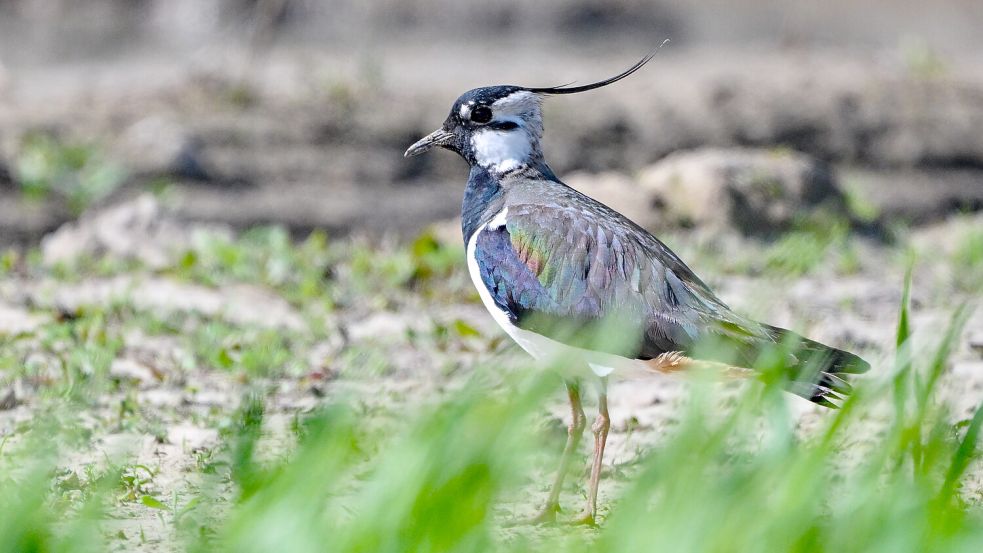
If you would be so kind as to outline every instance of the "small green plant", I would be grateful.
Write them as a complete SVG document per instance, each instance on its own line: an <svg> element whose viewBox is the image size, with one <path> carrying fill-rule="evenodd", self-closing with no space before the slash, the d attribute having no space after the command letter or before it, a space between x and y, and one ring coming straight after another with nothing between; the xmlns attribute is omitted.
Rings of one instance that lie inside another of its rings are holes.
<svg viewBox="0 0 983 553"><path fill-rule="evenodd" d="M798 231L786 234L770 247L766 253L765 262L766 267L782 274L800 275L807 273L818 266L826 259L827 249L831 243L825 238L820 237L810 232L802 232Z"/></svg>
<svg viewBox="0 0 983 553"><path fill-rule="evenodd" d="M848 211L856 220L865 223L872 223L876 221L880 218L880 211L877 205L872 202L865 196L862 184L854 181L848 181L843 188L844 197Z"/></svg>
<svg viewBox="0 0 983 553"><path fill-rule="evenodd" d="M53 393L84 402L104 391L109 387L108 372L111 364L123 346L122 340L115 329L111 328L104 312L79 312L62 321L54 321L40 328L37 335L39 351L45 354L35 359L26 359L18 368L18 373L37 378L50 374L53 367L60 371L60 377L51 382Z"/></svg>
<svg viewBox="0 0 983 553"><path fill-rule="evenodd" d="M502 528L519 515L506 505L535 503L521 483L538 454L540 436L528 428L555 383L539 377L487 380L480 371L464 389L394 426L365 432L356 410L343 404L331 406L303 422L297 452L273 466L253 461L255 439L232 446L244 491L228 518L199 547L256 552L275 545L293 551L315 551L326 546L335 551L516 551L549 550L623 552L654 549L672 551L970 551L983 545L983 511L965 502L961 483L968 467L980 460L978 444L983 408L970 420L954 425L934 392L965 315L957 312L935 353L924 364L911 349L911 330L906 292L898 324L898 362L892 376L857 384L856 393L811 435L799 436L777 382L757 386L735 403L722 403L700 380L692 383L691 396L681 411L681 420L650 453L621 468L631 473L600 530L588 533L571 529L526 531ZM893 395L895 407L893 420L877 423L873 417ZM246 406L252 429L261 426L262 410Z"/></svg>
<svg viewBox="0 0 983 553"><path fill-rule="evenodd" d="M81 213L91 204L105 198L119 187L125 179L125 171L109 160L98 147L92 144L64 142L52 135L44 133L32 133L25 136L21 143L20 154L16 163L16 179L26 197L41 199L56 194L64 198L75 215Z"/></svg>
<svg viewBox="0 0 983 553"><path fill-rule="evenodd" d="M0 414L0 551L98 551L160 546L189 551L600 551L798 551L970 552L983 549L983 489L980 485L982 410L955 414L938 393L968 310L957 311L943 328L917 328L909 310L910 282L899 310L895 363L869 358L876 366L839 410L798 419L782 394L782 379L772 373L732 394L695 377L685 383L686 395L668 401L672 419L642 442L649 422L627 414L633 450L607 464L599 528L509 526L535 509L546 493L537 484L554 467L565 424L547 414L557 402L558 379L505 356L473 368L474 353L485 359L501 336L488 336L454 311L398 336L400 350L366 339L340 340L320 353L326 366L309 367L308 355L325 333L262 329L183 311L157 316L126 303L45 313L50 319L29 336L0 336L0 391L14 385L37 395ZM162 275L219 287L243 283L270 288L304 309L323 294L368 314L382 304L419 309L419 297L457 301L471 288L462 269L463 252L427 233L406 245L330 242L320 233L296 244L283 229L260 229L237 238L213 237L198 243ZM858 252L838 264L832 248L842 246L839 226L822 221L798 226L793 236L752 261L726 259L783 274L814 271L828 261L841 270L864 260ZM153 391L107 374L115 358L152 353L131 346L130 334L162 341L177 353ZM106 431L129 442L131 433L140 433L162 459L187 446L177 478L153 460L105 459L96 441ZM956 273L979 274L981 239L972 229L947 258ZM196 388L211 378L228 390L249 389L238 408L196 402ZM219 440L199 447L168 442L170 425L177 421L218 432ZM438 365L427 385L404 388L406 369L430 360ZM289 389L288 400L317 401L316 407L293 408L266 396L274 386ZM582 483L572 476L561 500L565 509L580 506ZM16 258L13 271L49 276L40 264ZM140 525L117 526L134 512L150 513ZM929 348L916 350L912 336L924 331ZM98 262L80 265L86 276L101 274ZM151 270L110 264L105 272ZM165 400L147 420L157 390ZM728 252L707 250L711 262ZM409 363L391 352L414 356Z"/></svg>
<svg viewBox="0 0 983 553"><path fill-rule="evenodd" d="M202 365L216 369L241 371L245 376L277 376L289 371L296 363L290 335L281 331L256 328L243 328L215 321L209 321L199 325L191 335L191 350Z"/></svg>
<svg viewBox="0 0 983 553"><path fill-rule="evenodd" d="M450 246L440 241L430 232L424 232L406 247L373 248L366 246L356 246L352 252L350 266L351 273L356 286L363 291L384 288L413 288L417 293L429 294L433 283L439 281L442 294L461 291L452 278L459 272L464 258L463 248Z"/></svg>
<svg viewBox="0 0 983 553"><path fill-rule="evenodd" d="M10 248L0 254L0 277L5 276L15 270L21 257L17 250Z"/></svg>
<svg viewBox="0 0 983 553"><path fill-rule="evenodd" d="M955 273L954 277L959 288L970 292L983 291L983 229L978 226L967 226L957 240L953 255L953 269Z"/></svg>
<svg viewBox="0 0 983 553"><path fill-rule="evenodd" d="M219 286L237 282L253 283L268 286L279 292L290 302L300 306L316 303L330 310L333 293L329 276L338 255L329 248L327 236L322 232L313 232L303 242L295 245L284 227L264 227L251 230L236 238L215 234L202 235L194 246L185 252L172 270L176 275L212 286Z"/></svg>

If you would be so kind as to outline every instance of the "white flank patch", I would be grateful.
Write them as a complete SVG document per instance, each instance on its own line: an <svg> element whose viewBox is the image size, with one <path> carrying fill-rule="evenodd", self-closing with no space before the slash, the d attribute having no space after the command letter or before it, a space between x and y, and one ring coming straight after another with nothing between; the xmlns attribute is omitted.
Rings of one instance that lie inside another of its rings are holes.
<svg viewBox="0 0 983 553"><path fill-rule="evenodd" d="M504 173L525 164L531 156L533 149L532 143L529 135L521 130L503 131L488 129L480 129L473 134L471 140L476 161L481 166L498 173Z"/></svg>
<svg viewBox="0 0 983 553"><path fill-rule="evenodd" d="M583 373L582 365L586 363L594 374L600 377L608 376L616 370L626 374L625 376L651 373L647 366L636 360L610 354L586 350L569 346L537 333L517 327L511 321L508 314L497 306L482 279L476 257L476 245L479 234L487 229L497 229L506 225L507 207L490 221L476 230L468 241L466 252L469 273L484 305L496 322L520 347L537 360L553 363L565 361L565 365L571 365L567 371L574 374Z"/></svg>

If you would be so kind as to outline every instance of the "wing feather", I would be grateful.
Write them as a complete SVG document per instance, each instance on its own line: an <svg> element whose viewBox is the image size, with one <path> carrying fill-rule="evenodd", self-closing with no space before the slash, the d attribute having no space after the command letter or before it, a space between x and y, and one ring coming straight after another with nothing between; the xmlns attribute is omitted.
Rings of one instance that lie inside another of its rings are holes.
<svg viewBox="0 0 983 553"><path fill-rule="evenodd" d="M541 333L559 341L583 347L582 338L575 331L591 325L604 324L614 318L638 334L631 342L638 347L631 355L646 359L671 351L688 351L702 336L715 335L741 341L766 336L760 326L731 312L667 247L642 229L623 223L624 219L612 211L586 206L549 206L527 204L510 206L504 226L482 230L476 241L476 254L482 278L499 308L503 309L518 326Z"/></svg>
<svg viewBox="0 0 983 553"><path fill-rule="evenodd" d="M848 384L835 374L864 372L869 366L855 355L811 341L784 329L761 324L734 313L664 243L613 210L564 186L550 201L509 204L504 225L479 230L474 251L481 279L498 307L507 314L513 324L566 344L647 360L680 351L699 359L719 361L751 368L765 349L789 342L794 349L787 354L792 392L824 405L838 393L849 392ZM613 318L629 336L616 346L596 342L594 334ZM703 340L713 340L719 350L694 351Z"/></svg>

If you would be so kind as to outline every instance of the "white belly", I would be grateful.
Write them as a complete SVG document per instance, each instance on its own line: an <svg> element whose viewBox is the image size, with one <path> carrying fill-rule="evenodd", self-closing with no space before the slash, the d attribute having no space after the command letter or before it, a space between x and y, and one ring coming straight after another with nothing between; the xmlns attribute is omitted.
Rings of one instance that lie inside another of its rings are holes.
<svg viewBox="0 0 983 553"><path fill-rule="evenodd" d="M480 271L475 254L477 238L480 233L486 229L495 229L505 225L507 207L488 223L477 229L468 241L466 252L469 273L483 303L493 318L518 345L536 360L542 361L564 373L582 373L586 364L596 376L603 377L616 373L620 376L626 376L652 373L644 364L636 360L601 352L587 350L567 345L537 333L520 328L512 323L508 314L498 307L481 278Z"/></svg>

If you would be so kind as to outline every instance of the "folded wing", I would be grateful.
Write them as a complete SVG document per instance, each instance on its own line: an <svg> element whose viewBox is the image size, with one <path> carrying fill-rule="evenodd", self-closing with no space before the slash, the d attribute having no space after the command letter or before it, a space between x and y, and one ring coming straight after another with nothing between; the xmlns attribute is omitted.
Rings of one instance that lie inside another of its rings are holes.
<svg viewBox="0 0 983 553"><path fill-rule="evenodd" d="M641 359L650 359L667 352L683 352L694 357L752 367L765 347L772 347L791 335L809 346L801 351L820 350L831 360L839 360L839 368L830 360L811 373L862 372L863 362L849 354L800 338L782 329L756 323L731 311L667 246L620 214L579 194L565 205L510 205L503 224L484 228L476 238L475 255L481 278L498 307L508 314L513 324L566 344ZM616 328L623 339L597 341L597 330ZM849 392L845 383L837 377L827 391ZM814 388L790 389L814 401ZM804 370L802 355L790 362ZM716 347L698 348L708 342Z"/></svg>

